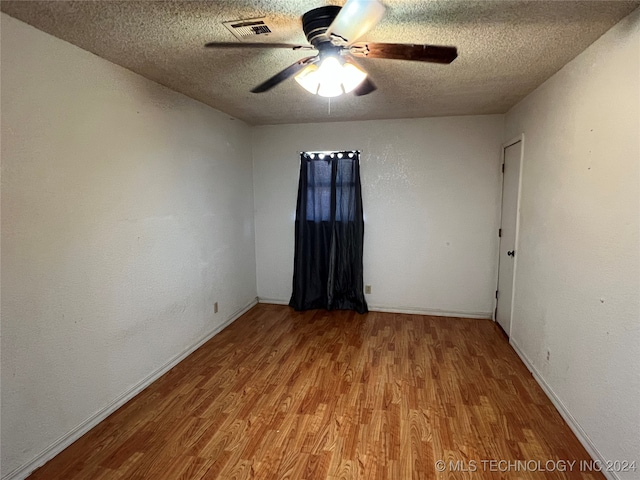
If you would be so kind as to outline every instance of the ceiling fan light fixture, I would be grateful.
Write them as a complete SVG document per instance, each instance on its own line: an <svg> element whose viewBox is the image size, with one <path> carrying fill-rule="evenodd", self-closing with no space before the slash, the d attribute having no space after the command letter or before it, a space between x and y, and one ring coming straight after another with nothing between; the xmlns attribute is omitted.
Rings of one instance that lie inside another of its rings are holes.
<svg viewBox="0 0 640 480"><path fill-rule="evenodd" d="M306 90L313 94L325 97L336 97L352 91L366 78L367 74L357 66L348 62L341 62L336 56L327 56L322 61L319 67L314 64L309 65L303 69L300 73L295 76L295 80Z"/></svg>

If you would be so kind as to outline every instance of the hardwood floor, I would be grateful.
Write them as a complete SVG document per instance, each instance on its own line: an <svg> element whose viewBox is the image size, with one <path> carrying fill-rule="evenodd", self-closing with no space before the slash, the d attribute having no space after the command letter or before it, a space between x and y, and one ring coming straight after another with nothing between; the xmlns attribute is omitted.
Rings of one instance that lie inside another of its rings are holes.
<svg viewBox="0 0 640 480"><path fill-rule="evenodd" d="M251 310L50 462L32 474L31 479L185 479L192 480L291 479L516 479L605 478L599 473L579 472L579 462L590 460L586 452L492 321L395 314L311 311L298 314L288 307L260 304ZM554 461L576 461L571 471L539 471L562 467ZM437 471L437 460L445 461L443 472Z"/></svg>

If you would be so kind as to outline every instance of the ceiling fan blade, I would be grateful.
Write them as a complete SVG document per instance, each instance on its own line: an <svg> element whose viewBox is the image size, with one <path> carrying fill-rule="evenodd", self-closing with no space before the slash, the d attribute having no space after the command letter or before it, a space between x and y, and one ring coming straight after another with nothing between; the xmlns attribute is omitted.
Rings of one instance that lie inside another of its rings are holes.
<svg viewBox="0 0 640 480"><path fill-rule="evenodd" d="M347 0L347 1L329 27L325 33L329 38L336 37L343 41L347 44L351 44L376 25L384 15L385 9L384 5L378 0Z"/></svg>
<svg viewBox="0 0 640 480"><path fill-rule="evenodd" d="M350 47L349 52L356 57L365 58L376 58L393 59L417 61L446 64L450 64L457 56L457 47L428 45L380 43L357 43Z"/></svg>
<svg viewBox="0 0 640 480"><path fill-rule="evenodd" d="M285 80L295 75L308 65L317 62L319 57L315 56L306 57L300 60L286 68L251 90L252 93L261 93L269 90Z"/></svg>
<svg viewBox="0 0 640 480"><path fill-rule="evenodd" d="M377 89L377 88L373 81L372 81L368 75L357 88L352 91L355 96L363 96L373 92Z"/></svg>
<svg viewBox="0 0 640 480"><path fill-rule="evenodd" d="M211 42L204 45L207 48L221 48L225 49L230 48L254 48L267 49L271 48L280 49L305 50L315 49L310 45L300 45L281 43L255 43L227 42Z"/></svg>

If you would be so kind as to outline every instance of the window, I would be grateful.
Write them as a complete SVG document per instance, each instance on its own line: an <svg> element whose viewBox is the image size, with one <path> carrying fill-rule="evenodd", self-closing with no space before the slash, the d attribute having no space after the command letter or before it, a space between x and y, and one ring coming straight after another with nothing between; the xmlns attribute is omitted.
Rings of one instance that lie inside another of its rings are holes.
<svg viewBox="0 0 640 480"><path fill-rule="evenodd" d="M341 151L339 152L304 152L301 156L301 161L308 162L307 168L306 191L306 221L323 222L328 221L347 222L354 221L355 215L355 197L358 193L355 179L354 160L360 156L358 151Z"/></svg>

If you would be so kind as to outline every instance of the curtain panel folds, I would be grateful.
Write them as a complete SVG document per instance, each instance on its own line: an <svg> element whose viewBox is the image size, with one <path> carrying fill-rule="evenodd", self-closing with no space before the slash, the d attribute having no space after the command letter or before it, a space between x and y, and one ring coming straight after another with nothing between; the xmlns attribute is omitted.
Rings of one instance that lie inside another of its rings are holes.
<svg viewBox="0 0 640 480"><path fill-rule="evenodd" d="M289 305L297 310L320 309L348 309L363 313L368 311L363 291L363 247L364 227L358 151L345 151L341 152L320 153L302 152L300 160L300 174L295 226L295 245L293 291Z"/></svg>

